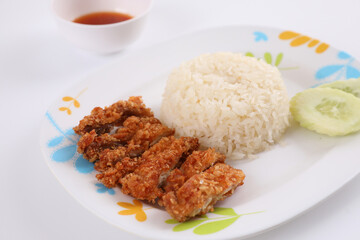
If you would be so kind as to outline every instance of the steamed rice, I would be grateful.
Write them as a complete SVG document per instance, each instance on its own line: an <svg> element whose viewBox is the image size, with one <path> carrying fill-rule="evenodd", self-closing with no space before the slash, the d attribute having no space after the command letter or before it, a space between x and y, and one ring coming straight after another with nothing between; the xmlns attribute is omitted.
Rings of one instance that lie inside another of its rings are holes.
<svg viewBox="0 0 360 240"><path fill-rule="evenodd" d="M167 125L175 128L178 136L191 136L199 138L201 144L205 147L213 147L218 151L226 154L228 158L239 159L250 157L254 154L264 150L279 140L289 124L289 101L286 89L280 73L277 68L255 58L244 56L238 53L229 53L222 52L211 54L205 54L184 63L179 67L173 70L168 79L163 97L161 109L161 119Z"/></svg>

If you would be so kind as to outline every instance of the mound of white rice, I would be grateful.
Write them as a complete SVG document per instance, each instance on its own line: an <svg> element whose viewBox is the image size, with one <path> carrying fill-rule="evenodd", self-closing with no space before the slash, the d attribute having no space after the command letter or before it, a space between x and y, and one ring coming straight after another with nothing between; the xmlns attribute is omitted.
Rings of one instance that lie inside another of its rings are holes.
<svg viewBox="0 0 360 240"><path fill-rule="evenodd" d="M241 159L245 157L251 157L255 154L266 149L280 138L289 124L289 101L286 89L278 69L260 60L237 53L220 52L212 54L205 54L184 63L179 67L173 70L168 79L163 98L161 109L161 120L167 125L175 128L178 136L190 136L199 138L201 144L205 147L213 147L220 152L226 154L229 159Z"/></svg>

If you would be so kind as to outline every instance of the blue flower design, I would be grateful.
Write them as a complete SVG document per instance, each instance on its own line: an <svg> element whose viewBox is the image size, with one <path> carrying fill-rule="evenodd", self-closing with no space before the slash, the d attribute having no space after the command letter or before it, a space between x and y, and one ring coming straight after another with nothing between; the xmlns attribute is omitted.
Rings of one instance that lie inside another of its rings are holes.
<svg viewBox="0 0 360 240"><path fill-rule="evenodd" d="M255 37L255 42L263 41L267 41L268 39L267 35L265 33L261 32L255 32L253 33Z"/></svg>
<svg viewBox="0 0 360 240"><path fill-rule="evenodd" d="M49 148L55 148L51 156L51 160L58 162L66 162L74 159L74 166L77 171L84 174L92 172L94 169L94 164L84 159L82 155L78 154L76 150L77 148L77 143L79 136L74 133L73 128L66 131L63 131L58 125L52 117L47 111L46 116L50 122L58 131L60 135L55 137L48 141L47 146Z"/></svg>
<svg viewBox="0 0 360 240"><path fill-rule="evenodd" d="M104 193L108 192L110 195L114 195L115 193L114 189L110 188L108 188L102 184L100 183L98 183L94 184L98 187L97 192L100 193Z"/></svg>
<svg viewBox="0 0 360 240"><path fill-rule="evenodd" d="M328 65L321 68L315 73L315 77L318 81L322 81L327 78L326 82L330 82L335 81L341 79L345 79L356 78L360 77L360 70L351 65L354 60L355 60L352 56L345 52L341 51L337 54L337 58L343 61L347 61L343 64L340 64Z"/></svg>

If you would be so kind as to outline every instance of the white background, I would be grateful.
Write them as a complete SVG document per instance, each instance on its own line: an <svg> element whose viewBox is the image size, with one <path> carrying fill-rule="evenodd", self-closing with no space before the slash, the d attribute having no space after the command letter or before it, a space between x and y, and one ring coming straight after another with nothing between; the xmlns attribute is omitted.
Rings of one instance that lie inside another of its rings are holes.
<svg viewBox="0 0 360 240"><path fill-rule="evenodd" d="M137 240L142 239L114 227L93 215L76 202L60 185L44 163L39 147L39 131L46 109L63 91L123 53L107 56L98 56L76 49L63 40L57 31L50 8L50 0L0 0L0 121L2 128L0 140L0 240L19 239L41 240L46 239L61 240L68 239L107 240L124 239ZM165 0L155 0L154 5L145 30L141 38L124 52L130 53L136 49L173 38L181 34L209 27L236 24L264 25L297 31L319 39L360 59L360 0L298 0L294 1L280 0L183 0L179 1ZM274 230L249 239L253 240L264 240L351 239L360 239L360 175L313 210Z"/></svg>

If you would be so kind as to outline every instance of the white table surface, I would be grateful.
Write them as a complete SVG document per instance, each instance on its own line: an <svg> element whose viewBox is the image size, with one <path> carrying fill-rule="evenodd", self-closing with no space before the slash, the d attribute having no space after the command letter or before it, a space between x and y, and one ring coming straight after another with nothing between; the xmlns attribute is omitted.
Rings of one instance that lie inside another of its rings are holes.
<svg viewBox="0 0 360 240"><path fill-rule="evenodd" d="M0 105L1 109L0 122L3 128L0 143L1 170L0 179L0 240L46 239L61 240L67 239L108 240L122 239L139 240L140 238L113 227L86 210L65 191L46 166L39 148L39 129L46 110L53 100L69 87L100 67L112 61L124 53L107 56L98 56L76 49L60 37L53 20L49 0L28 1L24 0L0 0ZM225 0L184 0L180 1L156 0L145 30L141 38L124 52L130 53L136 49L173 38L184 33L210 27L233 24L265 25L294 30L322 40L333 46L348 52L360 60L360 0L298 0L294 1L278 0ZM318 206L288 223L273 230L251 238L251 240L326 239L360 239L360 175Z"/></svg>

